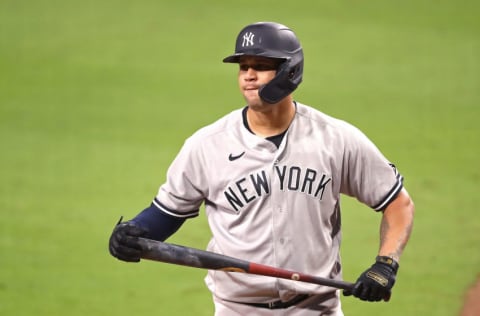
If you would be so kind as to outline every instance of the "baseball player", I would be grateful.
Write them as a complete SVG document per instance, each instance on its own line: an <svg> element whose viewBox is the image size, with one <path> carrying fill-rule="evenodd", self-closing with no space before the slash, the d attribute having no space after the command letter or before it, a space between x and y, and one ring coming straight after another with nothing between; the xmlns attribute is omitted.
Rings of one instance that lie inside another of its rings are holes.
<svg viewBox="0 0 480 316"><path fill-rule="evenodd" d="M353 289L342 293L367 301L379 301L389 295L395 282L399 260L412 229L414 205L403 185L403 179L394 166L361 131L344 121L333 118L311 107L294 100L292 94L302 80L304 59L302 47L293 31L284 25L271 22L261 22L248 25L242 29L236 40L235 53L225 58L223 62L239 64L238 84L247 106L232 112L189 137L168 169L166 182L161 186L151 205L129 221L117 224L111 236L109 247L111 254L120 260L135 262L140 261L140 247L136 240L140 236L163 241L176 232L186 220L197 216L203 203L213 237L207 246L210 251L259 263L333 279L342 279L342 268L339 254L341 239L340 194L354 197L381 215L379 251L371 266L359 276ZM339 291L325 286L255 275L210 270L205 279L215 305L215 315L342 315Z"/></svg>

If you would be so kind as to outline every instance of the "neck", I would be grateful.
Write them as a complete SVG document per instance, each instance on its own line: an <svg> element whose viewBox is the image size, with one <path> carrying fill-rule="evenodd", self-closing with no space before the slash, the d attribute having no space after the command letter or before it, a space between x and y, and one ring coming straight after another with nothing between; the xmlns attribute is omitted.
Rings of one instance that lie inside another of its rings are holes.
<svg viewBox="0 0 480 316"><path fill-rule="evenodd" d="M257 135L264 138L280 134L288 128L295 115L295 107L292 98L288 97L276 104L268 105L261 110L249 107L247 111L247 118L250 129Z"/></svg>

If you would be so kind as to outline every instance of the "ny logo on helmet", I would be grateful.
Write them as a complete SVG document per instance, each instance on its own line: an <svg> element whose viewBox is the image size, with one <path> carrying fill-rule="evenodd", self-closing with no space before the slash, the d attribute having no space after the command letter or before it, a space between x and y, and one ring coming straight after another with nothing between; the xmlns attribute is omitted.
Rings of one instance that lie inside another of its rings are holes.
<svg viewBox="0 0 480 316"><path fill-rule="evenodd" d="M253 39L255 35L251 32L250 32L243 34L243 38L242 47L244 47L253 46L254 44Z"/></svg>

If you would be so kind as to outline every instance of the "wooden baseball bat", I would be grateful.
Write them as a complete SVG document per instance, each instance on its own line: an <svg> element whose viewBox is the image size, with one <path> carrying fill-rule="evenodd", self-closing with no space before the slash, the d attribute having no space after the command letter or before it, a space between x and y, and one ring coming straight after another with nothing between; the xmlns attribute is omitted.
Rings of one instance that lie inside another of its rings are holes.
<svg viewBox="0 0 480 316"><path fill-rule="evenodd" d="M340 289L349 290L353 288L354 284L348 282L319 277L297 272L251 262L207 251L162 242L143 238L138 238L143 251L142 258L145 259L186 266L204 269L215 270L220 270L228 272L239 272L279 278L316 284Z"/></svg>

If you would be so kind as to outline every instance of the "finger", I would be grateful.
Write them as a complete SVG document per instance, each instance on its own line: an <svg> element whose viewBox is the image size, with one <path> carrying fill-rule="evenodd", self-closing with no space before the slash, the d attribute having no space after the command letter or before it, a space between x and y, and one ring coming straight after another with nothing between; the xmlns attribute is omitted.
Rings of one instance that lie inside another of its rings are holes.
<svg viewBox="0 0 480 316"><path fill-rule="evenodd" d="M134 225L129 225L125 227L125 234L131 236L136 237L140 237L144 236L147 232L147 230L141 227Z"/></svg>
<svg viewBox="0 0 480 316"><path fill-rule="evenodd" d="M383 299L386 303L387 302L390 300L391 296L391 290L388 290L388 292L384 294Z"/></svg>
<svg viewBox="0 0 480 316"><path fill-rule="evenodd" d="M379 288L375 286L374 286L372 287L371 287L368 299L368 301L372 301L372 302L376 301L380 301L383 297L383 293L382 289Z"/></svg>
<svg viewBox="0 0 480 316"><path fill-rule="evenodd" d="M352 294L352 290L350 289L348 290L343 290L343 295L346 296L351 296Z"/></svg>
<svg viewBox="0 0 480 316"><path fill-rule="evenodd" d="M133 257L119 253L115 256L115 257L120 260L128 262L138 262L142 259L140 257L136 256Z"/></svg>
<svg viewBox="0 0 480 316"><path fill-rule="evenodd" d="M110 251L113 256L121 260L133 262L138 262L140 259L141 255L141 251L131 248L120 245L115 246L113 245L111 246L110 247Z"/></svg>
<svg viewBox="0 0 480 316"><path fill-rule="evenodd" d="M370 287L364 285L360 291L359 296L358 296L361 300L368 301L370 297L370 291L371 291Z"/></svg>
<svg viewBox="0 0 480 316"><path fill-rule="evenodd" d="M135 249L136 250L141 252L142 248L137 237L128 236L128 235L121 234L121 235L114 236L112 243L115 248L119 248L122 247Z"/></svg>
<svg viewBox="0 0 480 316"><path fill-rule="evenodd" d="M356 297L360 297L359 296L361 292L363 287L363 283L357 281L354 286L352 290L351 289L352 294Z"/></svg>

